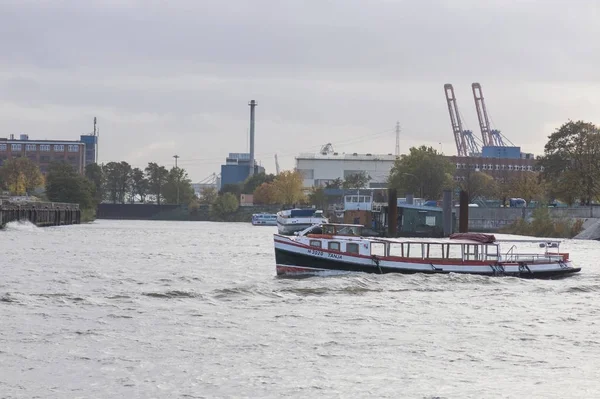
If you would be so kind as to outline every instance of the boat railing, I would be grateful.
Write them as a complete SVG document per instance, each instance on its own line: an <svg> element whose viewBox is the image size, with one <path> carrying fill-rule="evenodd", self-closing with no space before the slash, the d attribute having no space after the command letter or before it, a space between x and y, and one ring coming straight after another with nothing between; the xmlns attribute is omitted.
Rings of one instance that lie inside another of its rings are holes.
<svg viewBox="0 0 600 399"><path fill-rule="evenodd" d="M532 262L544 260L554 262L563 260L564 256L561 254L547 253L543 254L535 253L530 254L526 253L514 253L508 254L501 257L500 261L509 262L523 262L528 261Z"/></svg>

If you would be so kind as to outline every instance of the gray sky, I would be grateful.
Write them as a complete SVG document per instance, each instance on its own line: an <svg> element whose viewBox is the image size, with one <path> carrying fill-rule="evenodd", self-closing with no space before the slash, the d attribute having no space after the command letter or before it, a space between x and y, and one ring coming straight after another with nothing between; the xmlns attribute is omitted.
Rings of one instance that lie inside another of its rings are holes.
<svg viewBox="0 0 600 399"><path fill-rule="evenodd" d="M470 86L472 82L481 82L494 126L526 152L541 153L549 133L569 119L582 119L600 124L600 5L597 1L472 0L177 0L168 2L153 0L3 0L0 6L0 135L28 133L32 139L74 139L92 130L92 117L97 116L100 128L100 161L125 160L139 167L152 160L170 166L176 153L195 182L217 171L228 152L246 152L250 99L258 100L256 152L268 172L274 172L274 153L278 153L282 169L293 168L296 153L313 151L329 141L340 152L392 153L395 145L394 125L398 119L402 126L401 151L425 143L452 154L456 153L443 90L444 83L453 83L466 127L480 134Z"/></svg>

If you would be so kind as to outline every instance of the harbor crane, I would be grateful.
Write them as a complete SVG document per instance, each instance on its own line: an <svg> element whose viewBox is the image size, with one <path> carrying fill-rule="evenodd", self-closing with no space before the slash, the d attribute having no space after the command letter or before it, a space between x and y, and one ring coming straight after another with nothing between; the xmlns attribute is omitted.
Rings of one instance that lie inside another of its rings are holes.
<svg viewBox="0 0 600 399"><path fill-rule="evenodd" d="M462 123L458 109L456 98L452 84L445 84L444 89L446 98L453 132L457 150L457 155L459 156L466 157L471 155L480 153L479 146L474 137L472 131L468 130L463 130Z"/></svg>
<svg viewBox="0 0 600 399"><path fill-rule="evenodd" d="M481 85L478 83L473 83L472 88L476 109L484 146L507 146L500 131L495 129L491 129L487 111Z"/></svg>

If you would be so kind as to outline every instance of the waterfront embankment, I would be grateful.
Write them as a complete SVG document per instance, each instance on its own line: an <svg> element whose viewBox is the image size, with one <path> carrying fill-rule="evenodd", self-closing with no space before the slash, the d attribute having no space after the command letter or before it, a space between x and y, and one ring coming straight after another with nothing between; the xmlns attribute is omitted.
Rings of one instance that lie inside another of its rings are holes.
<svg viewBox="0 0 600 399"><path fill-rule="evenodd" d="M28 221L39 227L64 225L81 224L81 211L78 204L68 203L46 202L33 202L23 201L15 202L8 200L0 200L0 229L8 223L16 221Z"/></svg>

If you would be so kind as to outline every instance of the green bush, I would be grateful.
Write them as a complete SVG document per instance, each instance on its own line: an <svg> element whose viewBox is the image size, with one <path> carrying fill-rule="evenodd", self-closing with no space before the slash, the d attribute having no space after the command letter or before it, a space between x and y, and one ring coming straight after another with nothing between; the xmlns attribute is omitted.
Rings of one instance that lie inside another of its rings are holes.
<svg viewBox="0 0 600 399"><path fill-rule="evenodd" d="M574 221L570 219L564 218L552 219L547 208L538 208L533 211L531 222L529 222L523 219L519 219L514 223L500 230L501 233L540 237L563 238L572 238L581 232L583 228L583 220L579 219Z"/></svg>

